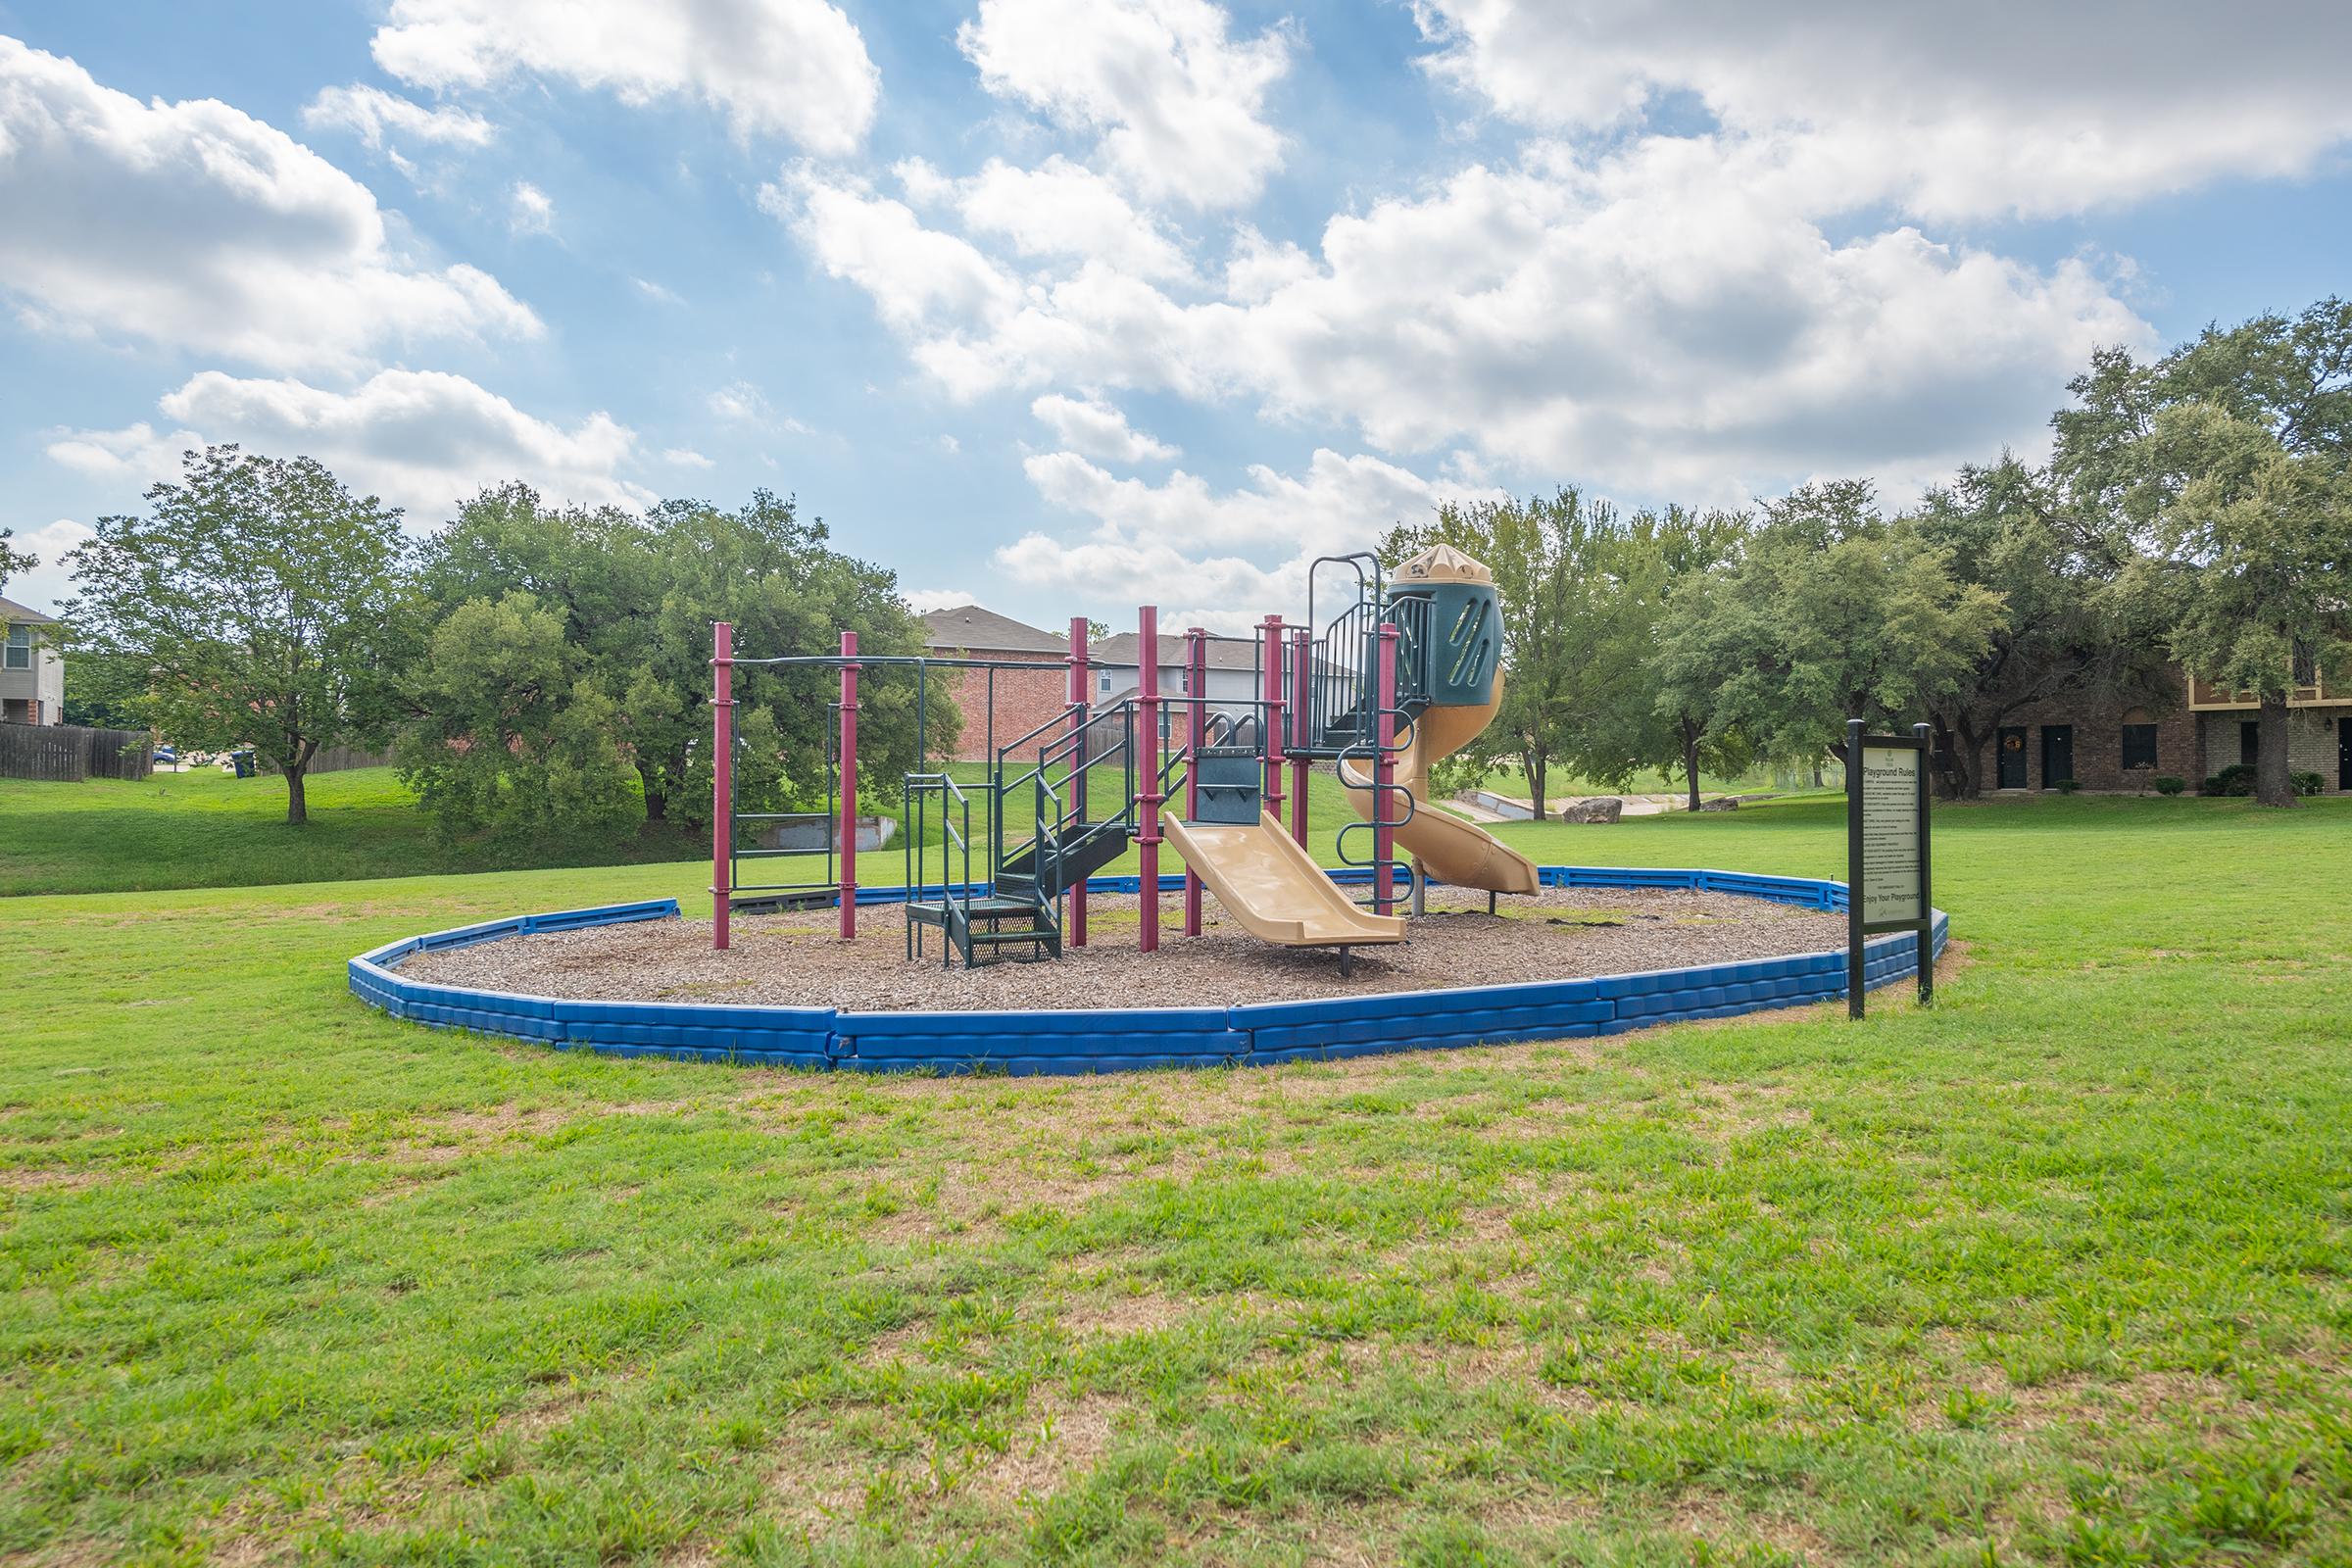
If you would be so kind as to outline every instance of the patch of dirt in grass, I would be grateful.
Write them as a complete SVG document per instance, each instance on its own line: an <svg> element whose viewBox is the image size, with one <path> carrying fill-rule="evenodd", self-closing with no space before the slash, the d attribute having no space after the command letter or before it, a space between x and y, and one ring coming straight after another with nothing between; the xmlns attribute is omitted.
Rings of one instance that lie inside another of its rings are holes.
<svg viewBox="0 0 2352 1568"><path fill-rule="evenodd" d="M1757 1507L1753 1502L1711 1492L1690 1490L1678 1496L1667 1518L1668 1527L1674 1532L1713 1547L1752 1540L1802 1564L1838 1564L1852 1560L1833 1547L1818 1530L1801 1518Z"/></svg>
<svg viewBox="0 0 2352 1568"><path fill-rule="evenodd" d="M2013 1408L1999 1423L2033 1434L2058 1427L2123 1422L2134 1427L2178 1428L2188 1425L2235 1431L2261 1418L2261 1408L2217 1378L2197 1373L2169 1371L2115 1378L2076 1377L2007 1390Z"/></svg>
<svg viewBox="0 0 2352 1568"><path fill-rule="evenodd" d="M873 1470L870 1463L855 1452L819 1453L808 1437L793 1436L771 1449L765 1489L778 1504L777 1519L788 1529L813 1538L830 1528L851 1523L859 1515Z"/></svg>
<svg viewBox="0 0 2352 1568"><path fill-rule="evenodd" d="M1125 1400L1097 1393L1072 1399L1054 1393L1043 1392L1030 1399L1027 1416L1006 1451L970 1475L967 1483L978 1497L995 1500L1042 1499L1053 1495L1073 1478L1092 1468L1108 1449L1120 1417L1133 1407Z"/></svg>
<svg viewBox="0 0 2352 1568"><path fill-rule="evenodd" d="M50 1168L0 1169L0 1192L27 1193L83 1191L103 1184L111 1179L111 1172L99 1170L62 1170Z"/></svg>
<svg viewBox="0 0 2352 1568"><path fill-rule="evenodd" d="M1845 938L1842 916L1755 899L1691 891L1608 892L1552 888L1512 902L1512 915L1487 915L1484 894L1438 888L1404 944L1357 951L1351 975L1342 977L1336 951L1276 948L1249 936L1211 899L1201 937L1169 936L1155 955L1117 940L1067 951L1058 962L952 968L905 956L905 916L895 906L870 908L858 941L841 942L830 911L739 917L732 949L714 953L706 921L661 920L509 938L404 958L403 972L441 983L601 1000L668 1000L890 1010L1124 1006L1182 1006L1538 981L1772 957L1836 949ZM1574 922L1596 909L1631 917L1616 927ZM1131 911L1138 900L1098 895L1095 908Z"/></svg>
<svg viewBox="0 0 2352 1568"><path fill-rule="evenodd" d="M1247 1298L1224 1298L1215 1302L1173 1297L1151 1291L1115 1292L1101 1293L1065 1306L1054 1316L1057 1327L1070 1336L1080 1338L1116 1338L1157 1332L1175 1325L1213 1305L1222 1310L1239 1310L1250 1303Z"/></svg>

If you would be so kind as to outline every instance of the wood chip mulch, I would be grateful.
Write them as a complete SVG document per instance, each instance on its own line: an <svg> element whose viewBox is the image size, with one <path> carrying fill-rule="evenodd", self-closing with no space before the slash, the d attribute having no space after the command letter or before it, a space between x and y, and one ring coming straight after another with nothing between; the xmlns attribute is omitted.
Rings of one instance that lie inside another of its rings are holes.
<svg viewBox="0 0 2352 1568"><path fill-rule="evenodd" d="M1090 901L1090 944L1054 961L942 968L939 932L924 929L925 958L906 958L904 914L893 905L862 908L856 942L838 940L835 912L735 917L730 952L712 952L708 920L675 919L506 939L405 960L403 974L421 981L551 997L838 1007L847 1010L967 1010L1213 1005L1516 983L1730 962L1839 949L1847 934L1843 915L1701 891L1544 890L1534 897L1504 897L1491 917L1483 894L1434 888L1403 945L1355 950L1351 975L1343 979L1336 951L1280 949L1248 936L1204 894L1204 935L1183 938L1181 895L1162 895L1162 947L1152 956L1138 951L1139 899L1095 894Z"/></svg>

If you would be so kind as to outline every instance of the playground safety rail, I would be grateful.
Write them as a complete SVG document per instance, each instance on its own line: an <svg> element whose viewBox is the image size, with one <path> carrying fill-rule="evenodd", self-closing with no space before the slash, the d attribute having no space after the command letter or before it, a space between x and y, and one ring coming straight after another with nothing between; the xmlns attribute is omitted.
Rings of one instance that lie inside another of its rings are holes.
<svg viewBox="0 0 2352 1568"><path fill-rule="evenodd" d="M435 1026L613 1054L818 1069L1086 1074L1147 1067L1244 1065L1343 1058L1380 1053L1612 1035L1657 1024L1837 1001L1847 987L1843 950L1622 975L1238 1005L1168 1008L882 1012L694 1003L622 1003L540 997L410 980L399 969L412 956L507 938L679 916L674 899L512 917L396 941L349 960L349 988L365 1003L397 1017ZM1827 911L1845 909L1847 888L1832 881L1715 870L1545 866L1539 872L1544 886L1604 889L1687 889L1748 896ZM1919 956L1915 933L1874 939L1865 949L1864 988L1875 989L1916 975ZM1139 894L1140 876L1092 878L1096 894ZM856 900L875 906L905 901L908 888L860 888ZM1950 939L1948 914L1936 910L1930 945L1940 956ZM1334 881L1361 884L1369 871L1341 869ZM1160 877L1157 892L1181 889L1181 876Z"/></svg>

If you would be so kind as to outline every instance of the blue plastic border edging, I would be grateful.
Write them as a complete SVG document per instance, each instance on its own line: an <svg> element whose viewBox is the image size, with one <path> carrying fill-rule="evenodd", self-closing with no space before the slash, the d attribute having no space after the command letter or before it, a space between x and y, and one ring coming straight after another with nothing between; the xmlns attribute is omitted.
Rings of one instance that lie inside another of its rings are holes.
<svg viewBox="0 0 2352 1568"><path fill-rule="evenodd" d="M556 999L435 985L402 978L398 968L412 955L525 935L680 916L673 899L512 917L401 940L348 960L349 987L361 1000L398 1018L604 1054L823 1069L1073 1073L1336 1059L1369 1054L1614 1034L1663 1023L1834 1001L1846 995L1843 950L1634 974L1218 1007L986 1011L844 1012L831 1008ZM1713 870L1545 866L1539 873L1545 887L1720 891L1836 912L1846 908L1847 888L1831 881ZM1917 974L1916 937L1903 934L1873 939L1865 949L1865 986L1873 990ZM1134 894L1139 876L1091 878L1090 891ZM905 889L859 889L859 904L900 902ZM1936 910L1932 949L1940 956L1949 939L1949 915ZM1333 875L1343 885L1369 880L1363 868L1342 868ZM1179 875L1160 878L1162 889L1182 888Z"/></svg>

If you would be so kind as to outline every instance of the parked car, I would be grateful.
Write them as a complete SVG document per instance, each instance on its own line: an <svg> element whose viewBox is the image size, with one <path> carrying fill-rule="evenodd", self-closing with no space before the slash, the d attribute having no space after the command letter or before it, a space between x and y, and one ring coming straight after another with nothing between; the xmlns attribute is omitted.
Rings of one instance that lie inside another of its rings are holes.
<svg viewBox="0 0 2352 1568"><path fill-rule="evenodd" d="M153 764L160 767L176 767L180 760L174 746L160 743L153 751Z"/></svg>

